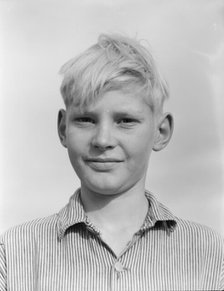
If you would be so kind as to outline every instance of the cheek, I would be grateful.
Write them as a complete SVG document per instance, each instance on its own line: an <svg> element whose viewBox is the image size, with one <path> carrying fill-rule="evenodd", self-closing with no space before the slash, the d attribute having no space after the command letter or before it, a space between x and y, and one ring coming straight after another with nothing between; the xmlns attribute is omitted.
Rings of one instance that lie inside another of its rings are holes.
<svg viewBox="0 0 224 291"><path fill-rule="evenodd" d="M134 156L148 156L148 155L151 151L153 146L154 140L153 134L149 134L148 132L140 132L134 140L132 140L128 141L127 146L128 144L130 153Z"/></svg>
<svg viewBox="0 0 224 291"><path fill-rule="evenodd" d="M71 161L74 163L83 155L85 148L85 141L84 141L82 136L74 135L75 134L71 134L67 136L67 143L68 153Z"/></svg>
<svg viewBox="0 0 224 291"><path fill-rule="evenodd" d="M80 152L82 152L83 148L85 148L87 144L87 139L84 134L82 134L78 131L79 132L75 131L70 130L72 131L68 131L67 136L67 143L68 147L71 151L79 153Z"/></svg>
<svg viewBox="0 0 224 291"><path fill-rule="evenodd" d="M131 140L127 143L128 149L128 157L129 161L128 166L129 171L134 172L141 172L146 170L148 166L150 155L152 150L153 142L153 135L151 135L147 132L141 132L136 139L131 141Z"/></svg>
<svg viewBox="0 0 224 291"><path fill-rule="evenodd" d="M132 144L131 150L129 147L128 158L128 160L127 167L129 171L133 172L145 170L148 167L149 159L151 151L151 145L149 144L135 143L137 144Z"/></svg>

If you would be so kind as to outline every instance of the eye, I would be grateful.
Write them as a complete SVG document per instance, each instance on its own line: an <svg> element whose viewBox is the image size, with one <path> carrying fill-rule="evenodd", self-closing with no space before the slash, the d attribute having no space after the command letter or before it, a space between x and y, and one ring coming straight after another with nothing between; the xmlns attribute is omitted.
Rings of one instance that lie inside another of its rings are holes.
<svg viewBox="0 0 224 291"><path fill-rule="evenodd" d="M79 117L75 118L75 123L82 125L86 125L93 124L95 123L94 119L90 117L85 117L85 116L83 117Z"/></svg>
<svg viewBox="0 0 224 291"><path fill-rule="evenodd" d="M84 122L89 123L93 123L94 122L93 119L92 119L88 117L79 117L81 118L77 118L76 121L81 122L83 122L86 123Z"/></svg>
<svg viewBox="0 0 224 291"><path fill-rule="evenodd" d="M126 118L122 118L117 121L118 124L125 127L129 127L133 126L138 123L138 120L137 120L133 118L128 118L124 117Z"/></svg>
<svg viewBox="0 0 224 291"><path fill-rule="evenodd" d="M124 118L120 120L120 123L131 123L135 122L135 120L130 118Z"/></svg>

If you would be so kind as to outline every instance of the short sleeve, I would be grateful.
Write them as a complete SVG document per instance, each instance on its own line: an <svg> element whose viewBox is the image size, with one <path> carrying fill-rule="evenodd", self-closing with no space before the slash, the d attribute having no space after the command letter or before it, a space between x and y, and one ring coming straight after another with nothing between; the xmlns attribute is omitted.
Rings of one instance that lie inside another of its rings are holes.
<svg viewBox="0 0 224 291"><path fill-rule="evenodd" d="M5 291L7 290L6 281L6 265L5 252L5 248L4 244L0 241L0 291Z"/></svg>

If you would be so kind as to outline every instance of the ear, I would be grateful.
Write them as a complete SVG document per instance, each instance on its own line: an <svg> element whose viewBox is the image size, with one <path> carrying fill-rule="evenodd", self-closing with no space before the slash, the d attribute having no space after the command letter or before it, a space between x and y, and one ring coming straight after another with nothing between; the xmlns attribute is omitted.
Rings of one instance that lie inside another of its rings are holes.
<svg viewBox="0 0 224 291"><path fill-rule="evenodd" d="M157 131L153 148L154 151L159 151L166 147L170 140L171 139L174 127L173 116L169 113L164 113L160 119L159 119L156 130Z"/></svg>
<svg viewBox="0 0 224 291"><path fill-rule="evenodd" d="M61 143L64 147L67 147L66 142L66 111L64 109L60 109L62 110L59 110L57 124L58 129L58 133Z"/></svg>

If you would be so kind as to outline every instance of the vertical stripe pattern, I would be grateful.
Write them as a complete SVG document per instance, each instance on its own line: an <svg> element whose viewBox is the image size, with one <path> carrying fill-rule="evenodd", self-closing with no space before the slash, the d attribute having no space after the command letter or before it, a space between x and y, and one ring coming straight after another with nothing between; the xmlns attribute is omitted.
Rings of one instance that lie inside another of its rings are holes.
<svg viewBox="0 0 224 291"><path fill-rule="evenodd" d="M84 212L80 199L80 193L78 189L67 204L58 214L45 218L26 223L8 230L0 239L0 291L127 291L174 290L224 290L224 246L223 239L215 232L207 227L174 217L167 208L157 201L151 193L145 192L149 202L149 210L143 226L134 236L132 241L123 251L119 257L102 241L98 232L88 220Z"/></svg>

